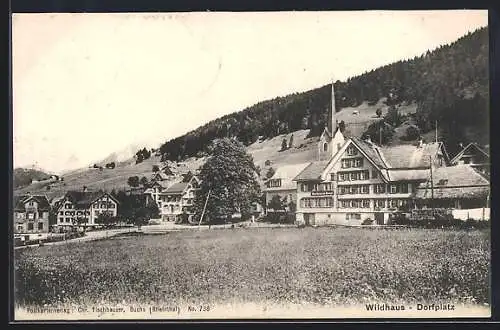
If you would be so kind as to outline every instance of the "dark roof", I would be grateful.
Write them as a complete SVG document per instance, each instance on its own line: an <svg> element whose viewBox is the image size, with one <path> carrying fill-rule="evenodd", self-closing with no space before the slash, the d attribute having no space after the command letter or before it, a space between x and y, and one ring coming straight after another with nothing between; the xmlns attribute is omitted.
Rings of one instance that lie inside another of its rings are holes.
<svg viewBox="0 0 500 330"><path fill-rule="evenodd" d="M417 187L416 198L425 199L431 198L433 193L435 199L450 198L471 198L476 197L481 198L486 197L490 190L490 182L476 170L470 166L466 165L458 165L446 167L438 168L433 171L433 191L431 191L431 186L430 179Z"/></svg>
<svg viewBox="0 0 500 330"><path fill-rule="evenodd" d="M178 194L182 193L185 190L188 185L188 183L186 182L179 182L175 183L166 189L165 194Z"/></svg>
<svg viewBox="0 0 500 330"><path fill-rule="evenodd" d="M74 204L76 208L88 208L92 202L105 195L109 196L111 198L116 202L119 202L114 197L107 193L102 191L95 192L93 191L68 191L65 196Z"/></svg>
<svg viewBox="0 0 500 330"><path fill-rule="evenodd" d="M50 210L50 204L46 196L42 195L16 195L18 196L14 196L13 204L16 211L23 211L25 210L24 205L24 203L28 201L31 197L32 198L38 203L38 209L41 210Z"/></svg>
<svg viewBox="0 0 500 330"><path fill-rule="evenodd" d="M322 172L323 172L329 161L317 161L311 163L300 172L293 180L294 181L318 180L320 180Z"/></svg>

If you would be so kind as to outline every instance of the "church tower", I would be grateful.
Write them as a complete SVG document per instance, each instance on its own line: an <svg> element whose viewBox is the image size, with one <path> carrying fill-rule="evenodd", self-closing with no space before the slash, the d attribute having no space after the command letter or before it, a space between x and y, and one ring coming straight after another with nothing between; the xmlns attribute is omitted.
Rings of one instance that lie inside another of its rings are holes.
<svg viewBox="0 0 500 330"><path fill-rule="evenodd" d="M329 160L334 156L344 143L345 141L343 134L338 129L338 123L336 114L335 99L334 82L332 79L331 88L331 103L330 108L328 113L328 117L327 124L320 138L318 146L318 160Z"/></svg>

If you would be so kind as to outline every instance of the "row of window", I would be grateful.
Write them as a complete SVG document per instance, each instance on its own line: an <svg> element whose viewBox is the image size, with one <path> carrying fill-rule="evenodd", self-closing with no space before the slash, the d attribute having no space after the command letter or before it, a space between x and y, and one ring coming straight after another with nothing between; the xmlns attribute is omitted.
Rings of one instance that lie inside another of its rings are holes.
<svg viewBox="0 0 500 330"><path fill-rule="evenodd" d="M321 183L317 184L313 183L302 184L301 186L301 190L302 192L321 191L333 191L333 184L330 182L326 183Z"/></svg>
<svg viewBox="0 0 500 330"><path fill-rule="evenodd" d="M350 159L342 159L341 162L341 167L344 168L356 168L363 167L363 158L354 158Z"/></svg>
<svg viewBox="0 0 500 330"><path fill-rule="evenodd" d="M333 198L329 197L322 198L301 198L300 203L301 208L322 208L333 207L334 203ZM404 199L375 199L373 205L374 208L395 208L406 207L408 204L408 200ZM370 199L354 199L350 200L343 200L339 201L340 205L338 206L341 208L363 208L367 209L371 208Z"/></svg>
<svg viewBox="0 0 500 330"><path fill-rule="evenodd" d="M338 189L338 193L339 195L352 194L369 194L370 190L369 187L371 186L367 185L357 185L355 186L339 186Z"/></svg>
<svg viewBox="0 0 500 330"><path fill-rule="evenodd" d="M302 208L320 208L333 207L333 198L329 197L325 197L323 198L303 198L300 200L300 204Z"/></svg>
<svg viewBox="0 0 500 330"><path fill-rule="evenodd" d="M281 187L281 179L272 179L268 181L268 186L269 188L276 187Z"/></svg>
<svg viewBox="0 0 500 330"><path fill-rule="evenodd" d="M337 180L341 182L344 181L351 181L366 180L370 179L370 173L367 169L363 171L347 172L343 172L337 173ZM372 178L376 178L378 177L378 173L374 171L372 177ZM332 181L335 181L335 173L332 173L331 176Z"/></svg>
<svg viewBox="0 0 500 330"><path fill-rule="evenodd" d="M75 215L75 211L59 211L59 215L68 215L73 216ZM86 210L87 211L76 211L76 215L90 215L90 211Z"/></svg>
<svg viewBox="0 0 500 330"><path fill-rule="evenodd" d="M28 223L27 226L27 230L29 231L34 230L34 223ZM44 224L43 222L39 222L37 227L39 231L44 229ZM22 231L23 230L23 226L21 225L18 226L18 231Z"/></svg>
<svg viewBox="0 0 500 330"><path fill-rule="evenodd" d="M24 213L17 213L16 219L24 219L26 218L34 221L36 213L32 212L27 212L26 214ZM48 218L48 212L38 212L38 218Z"/></svg>

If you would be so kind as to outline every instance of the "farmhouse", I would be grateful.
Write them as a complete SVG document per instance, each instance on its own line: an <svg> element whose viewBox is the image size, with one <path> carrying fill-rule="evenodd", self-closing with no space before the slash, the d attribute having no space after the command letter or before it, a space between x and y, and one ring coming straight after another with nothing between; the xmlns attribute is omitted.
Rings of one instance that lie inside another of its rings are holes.
<svg viewBox="0 0 500 330"><path fill-rule="evenodd" d="M488 175L489 175L490 171L490 156L485 150L481 149L478 145L474 143L470 143L459 152L451 161L451 165L456 165L467 164L471 166Z"/></svg>
<svg viewBox="0 0 500 330"><path fill-rule="evenodd" d="M483 208L487 208L486 212L489 213L490 183L485 174L474 168L468 165L463 164L454 166L439 168L433 172L432 179L420 184L417 188L415 196L417 207L422 208L428 208L433 207L455 209L455 214L480 213L479 218L483 218ZM458 210L468 210L462 213Z"/></svg>
<svg viewBox="0 0 500 330"><path fill-rule="evenodd" d="M160 210L160 214L163 221L180 221L183 215L186 214L188 222L192 220L194 214L192 208L194 204L194 200L196 193L199 189L200 181L195 175L187 182L182 182L184 181L174 183L158 194L159 196L158 206Z"/></svg>
<svg viewBox="0 0 500 330"><path fill-rule="evenodd" d="M278 168L272 177L266 181L264 189L266 205L266 212L275 212L267 206L274 196L278 196L283 201L285 205L289 205L290 202L297 204L297 184L293 180L309 163L286 165Z"/></svg>
<svg viewBox="0 0 500 330"><path fill-rule="evenodd" d="M29 195L14 196L14 211L15 233L47 233L49 230L49 214L51 207L49 202L46 196L27 194Z"/></svg>
<svg viewBox="0 0 500 330"><path fill-rule="evenodd" d="M92 226L96 224L95 221L99 215L105 213L113 216L117 216L117 211L119 202L114 197L107 193L102 191L92 192L85 189L82 191L68 191L60 202L57 211L57 220L56 227L62 227L71 226L75 224L78 218L84 218L87 226Z"/></svg>

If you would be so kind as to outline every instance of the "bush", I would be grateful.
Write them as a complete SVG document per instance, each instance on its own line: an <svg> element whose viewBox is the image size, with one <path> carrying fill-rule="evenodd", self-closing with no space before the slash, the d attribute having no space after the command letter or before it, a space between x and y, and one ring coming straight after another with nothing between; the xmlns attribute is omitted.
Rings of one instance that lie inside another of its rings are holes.
<svg viewBox="0 0 500 330"><path fill-rule="evenodd" d="M409 126L406 130L406 134L405 139L409 141L415 140L419 138L420 136L420 130L415 126Z"/></svg>
<svg viewBox="0 0 500 330"><path fill-rule="evenodd" d="M374 221L373 219L369 218L365 219L361 224L362 225L372 225Z"/></svg>

